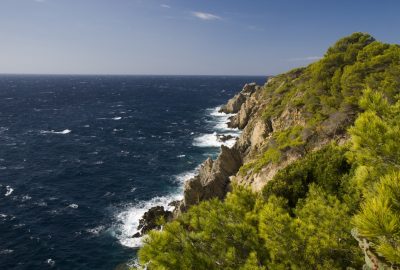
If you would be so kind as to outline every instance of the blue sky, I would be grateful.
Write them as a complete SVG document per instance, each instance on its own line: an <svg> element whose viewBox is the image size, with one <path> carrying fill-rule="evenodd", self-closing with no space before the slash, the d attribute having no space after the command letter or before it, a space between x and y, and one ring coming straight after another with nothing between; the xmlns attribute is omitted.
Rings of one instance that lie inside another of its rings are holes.
<svg viewBox="0 0 400 270"><path fill-rule="evenodd" d="M0 73L77 74L138 74L249 75L273 75L298 66L306 65L324 54L327 48L339 38L357 31L368 32L377 39L389 43L400 43L400 1L373 0L253 0L249 1L225 0L0 0Z"/></svg>

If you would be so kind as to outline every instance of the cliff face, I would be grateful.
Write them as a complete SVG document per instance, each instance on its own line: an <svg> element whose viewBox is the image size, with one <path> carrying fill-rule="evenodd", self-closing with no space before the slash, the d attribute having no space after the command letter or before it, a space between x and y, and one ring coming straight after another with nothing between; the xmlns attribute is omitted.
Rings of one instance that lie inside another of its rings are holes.
<svg viewBox="0 0 400 270"><path fill-rule="evenodd" d="M199 174L185 183L184 196L184 203L181 210L185 210L189 206L199 203L200 201L210 199L214 197L223 198L228 191L229 177L236 173L242 164L242 160L239 152L234 148L231 149L225 146L221 146L221 152L217 159L214 161L210 158L203 163L199 171Z"/></svg>
<svg viewBox="0 0 400 270"><path fill-rule="evenodd" d="M283 92L277 105L276 96L270 96L271 92L275 94L289 85L302 84L307 73L302 69L268 79L265 85L259 86L254 83L247 84L243 87L242 91L229 100L220 110L225 113L234 114L227 125L232 128L240 128L242 132L235 145L230 149L224 146L216 162L209 159L203 163L198 175L186 183L184 193L184 199L179 209L184 210L200 201L214 197L223 198L229 189L229 184L234 182L245 186L249 186L255 191L260 191L274 176L278 171L311 151L316 150L333 141L344 142L347 138L345 131L355 118L355 111L350 109L334 112L322 119L318 119L318 126L310 122L310 115L305 106L300 105L294 106L290 100L283 104L287 96ZM275 115L265 115L269 111L280 111ZM305 93L298 92L296 98L301 98Z"/></svg>

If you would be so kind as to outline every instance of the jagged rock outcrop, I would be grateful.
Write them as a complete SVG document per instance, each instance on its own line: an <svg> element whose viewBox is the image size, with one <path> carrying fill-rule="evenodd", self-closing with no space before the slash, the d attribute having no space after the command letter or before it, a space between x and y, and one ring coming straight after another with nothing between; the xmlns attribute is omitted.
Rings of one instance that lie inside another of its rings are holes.
<svg viewBox="0 0 400 270"><path fill-rule="evenodd" d="M235 137L229 134L227 135L223 134L221 135L216 135L218 136L218 140L222 142L226 142L227 141L235 138Z"/></svg>
<svg viewBox="0 0 400 270"><path fill-rule="evenodd" d="M229 114L236 113L240 110L242 105L247 99L256 89L256 84L254 83L249 83L244 86L241 92L236 95L227 102L227 104L221 107L220 112L223 112Z"/></svg>
<svg viewBox="0 0 400 270"><path fill-rule="evenodd" d="M223 145L221 147L221 152L217 159L214 161L209 157L202 165L197 176L189 180L185 183L184 194L184 199L180 210L184 210L193 205L199 203L200 201L210 199L215 197L219 198L223 198L228 191L229 177L236 173L242 164L240 153L234 148L231 149Z"/></svg>
<svg viewBox="0 0 400 270"><path fill-rule="evenodd" d="M172 219L172 212L170 211L165 210L163 206L157 206L150 208L143 216L139 221L139 224L136 230L140 231L131 237L137 238L135 237L141 237L149 231L155 229L159 230L162 227L159 225L159 221L162 217L165 221L168 221Z"/></svg>

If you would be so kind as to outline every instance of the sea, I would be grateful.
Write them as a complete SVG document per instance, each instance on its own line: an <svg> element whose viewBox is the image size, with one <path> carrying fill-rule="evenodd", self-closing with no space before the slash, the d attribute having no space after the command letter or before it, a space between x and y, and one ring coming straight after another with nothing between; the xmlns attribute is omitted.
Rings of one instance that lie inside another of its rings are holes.
<svg viewBox="0 0 400 270"><path fill-rule="evenodd" d="M141 239L132 237L137 231L138 221L146 210L156 205L168 206L170 202L182 198L184 182L195 174L202 162L208 157L217 157L222 143L217 137L222 134L238 135L240 131L228 128L226 124L229 115L218 112L220 106L242 89L243 85L249 82L264 83L267 77L229 76L100 76L44 75L0 75L0 269L40 270L47 269L118 269L127 264L134 264ZM230 147L236 142L234 138L223 143Z"/></svg>

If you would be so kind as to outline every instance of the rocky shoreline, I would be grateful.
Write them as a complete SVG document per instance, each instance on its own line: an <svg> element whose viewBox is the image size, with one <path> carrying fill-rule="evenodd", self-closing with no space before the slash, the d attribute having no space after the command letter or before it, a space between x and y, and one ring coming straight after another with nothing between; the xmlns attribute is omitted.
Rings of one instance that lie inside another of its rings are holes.
<svg viewBox="0 0 400 270"><path fill-rule="evenodd" d="M162 206L155 206L148 210L139 221L138 232L131 237L142 237L149 231L153 229L160 229L159 220L162 219L169 221L180 215L180 213L187 211L190 206L195 205L204 200L215 198L223 199L230 188L231 177L235 175L243 164L243 159L244 153L239 149L243 149L242 144L238 144L238 141L243 141L240 135L234 146L230 148L224 145L221 146L221 151L215 161L209 158L203 162L197 175L185 182L184 189L183 200L171 202L170 205L174 207L174 211L168 211ZM221 107L220 112L228 114L236 114L229 118L228 127L243 129L244 125L244 118L249 117L248 112L245 110L238 116L243 104L252 96L259 87L254 83L249 83L244 86L241 92L229 100L226 105ZM219 140L222 142L233 139L233 135L217 135ZM243 117L244 113L247 116Z"/></svg>
<svg viewBox="0 0 400 270"><path fill-rule="evenodd" d="M229 100L226 105L221 107L220 112L232 115L227 123L229 128L238 128L241 132L234 145L230 148L222 145L220 154L214 161L210 158L203 162L197 175L185 182L183 200L174 202L174 210L170 212L162 208L154 207L147 212L140 221L143 226L135 237L142 237L148 230L161 228L153 221L162 218L170 221L193 206L204 200L215 198L223 199L230 189L230 183L236 183L249 187L254 191L260 191L269 180L281 169L310 152L319 149L334 140L340 144L347 140L346 129L354 120L355 114L348 113L334 114L329 118L323 121L319 130L310 130L307 126L307 114L302 108L290 107L283 107L281 114L277 117L267 117L263 114L270 105L270 99L266 98L266 88L280 88L287 82L275 77L270 77L263 87L252 83L246 84L241 91ZM255 160L271 145L276 144L274 135L296 126L301 127L300 139L304 143L299 147L290 147L280 150L280 158L278 162L266 164L258 171L250 170L244 173L239 171L242 165L250 163ZM287 74L291 81L295 81L300 73L297 69ZM232 138L221 135L218 140L228 140Z"/></svg>

